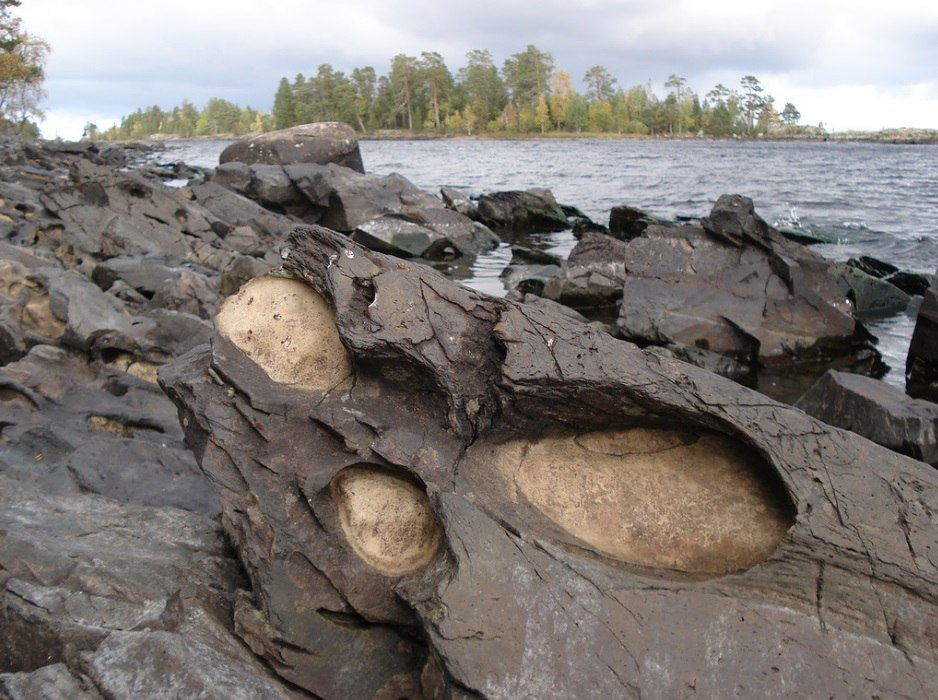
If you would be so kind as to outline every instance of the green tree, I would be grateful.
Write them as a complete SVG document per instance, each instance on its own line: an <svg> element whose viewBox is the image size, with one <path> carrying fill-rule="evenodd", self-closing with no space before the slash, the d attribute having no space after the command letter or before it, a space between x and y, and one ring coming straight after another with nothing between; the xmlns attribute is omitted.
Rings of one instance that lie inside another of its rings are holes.
<svg viewBox="0 0 938 700"><path fill-rule="evenodd" d="M740 79L740 83L742 90L742 100L741 104L748 129L750 133L754 130L756 118L764 104L765 101L762 95L763 89L758 79L755 76L747 75Z"/></svg>
<svg viewBox="0 0 938 700"><path fill-rule="evenodd" d="M784 106L783 110L780 116L782 123L786 125L797 125L801 118L801 113L792 102L787 102Z"/></svg>
<svg viewBox="0 0 938 700"><path fill-rule="evenodd" d="M709 136L730 136L738 133L741 122L738 93L721 84L717 84L711 91L707 93L703 108L703 129Z"/></svg>
<svg viewBox="0 0 938 700"><path fill-rule="evenodd" d="M757 118L757 126L759 131L763 133L767 133L777 126L780 122L780 116L775 108L773 96L768 95L762 101Z"/></svg>
<svg viewBox="0 0 938 700"><path fill-rule="evenodd" d="M505 82L511 95L512 100L519 109L524 106L535 107L541 94L547 95L549 90L549 80L554 68L553 57L548 53L540 51L533 45L528 45L524 51L516 54L504 62L503 69L503 74Z"/></svg>
<svg viewBox="0 0 938 700"><path fill-rule="evenodd" d="M588 124L589 103L584 96L575 94L567 105L565 119L568 128L578 133L582 131Z"/></svg>
<svg viewBox="0 0 938 700"><path fill-rule="evenodd" d="M493 62L491 54L486 50L473 50L466 53L467 65L458 71L457 80L465 105L471 107L478 120L485 123L495 120L503 110L507 101L506 87Z"/></svg>
<svg viewBox="0 0 938 700"><path fill-rule="evenodd" d="M551 114L547 99L543 92L539 96L535 107L534 118L535 123L541 133L545 133L551 127Z"/></svg>
<svg viewBox="0 0 938 700"><path fill-rule="evenodd" d="M584 78L587 88L586 96L592 103L603 101L611 102L615 96L615 85L617 81L604 67L597 65L586 71Z"/></svg>
<svg viewBox="0 0 938 700"><path fill-rule="evenodd" d="M361 132L364 133L374 127L374 105L376 97L377 77L375 69L370 67L356 68L352 71L352 82L355 94L355 118Z"/></svg>
<svg viewBox="0 0 938 700"><path fill-rule="evenodd" d="M607 100L601 100L590 103L588 107L588 127L590 131L599 132L605 132L612 131L615 125L612 104Z"/></svg>
<svg viewBox="0 0 938 700"><path fill-rule="evenodd" d="M413 132L417 107L417 85L419 81L417 59L400 53L392 59L391 70L386 85L392 101L393 107L390 116L396 126L402 126L408 130ZM418 116L416 123L422 123Z"/></svg>
<svg viewBox="0 0 938 700"><path fill-rule="evenodd" d="M442 103L450 98L454 85L453 78L441 55L435 52L423 52L417 65L422 83L426 90L433 126L439 131L442 127L443 120Z"/></svg>
<svg viewBox="0 0 938 700"><path fill-rule="evenodd" d="M682 134L684 129L685 115L684 111L686 90L686 79L675 74L671 74L665 83L665 87L671 89L665 101L666 110L668 117L668 132L673 134L676 126L678 134Z"/></svg>
<svg viewBox="0 0 938 700"><path fill-rule="evenodd" d="M295 102L293 90L287 78L283 77L280 81L274 97L272 112L273 122L275 129L282 129L296 125L295 110Z"/></svg>
<svg viewBox="0 0 938 700"><path fill-rule="evenodd" d="M238 134L242 111L240 107L222 98L210 98L200 114L196 127L196 134L201 135L209 135L213 136Z"/></svg>
<svg viewBox="0 0 938 700"><path fill-rule="evenodd" d="M570 103L577 94L573 87L570 74L565 71L557 70L553 75L550 82L551 94L548 102L553 123L558 130L563 128L567 121L567 111Z"/></svg>
<svg viewBox="0 0 938 700"><path fill-rule="evenodd" d="M46 42L25 32L20 19L11 14L12 8L20 5L19 0L0 0L0 131L10 131L29 136L38 135L38 129L33 120L42 120L43 114L39 106L45 95L43 84L45 76L44 65L50 49Z"/></svg>

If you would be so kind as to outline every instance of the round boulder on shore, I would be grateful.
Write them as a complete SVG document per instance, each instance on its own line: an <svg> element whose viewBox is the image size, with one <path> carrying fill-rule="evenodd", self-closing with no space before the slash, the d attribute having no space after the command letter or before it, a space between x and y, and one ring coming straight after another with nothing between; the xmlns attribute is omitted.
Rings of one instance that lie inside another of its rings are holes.
<svg viewBox="0 0 938 700"><path fill-rule="evenodd" d="M340 122L316 122L243 138L231 144L223 150L219 157L219 164L235 161L247 164L265 164L280 165L300 163L311 163L322 164L335 163L363 173L365 172L358 144L357 134L351 126Z"/></svg>

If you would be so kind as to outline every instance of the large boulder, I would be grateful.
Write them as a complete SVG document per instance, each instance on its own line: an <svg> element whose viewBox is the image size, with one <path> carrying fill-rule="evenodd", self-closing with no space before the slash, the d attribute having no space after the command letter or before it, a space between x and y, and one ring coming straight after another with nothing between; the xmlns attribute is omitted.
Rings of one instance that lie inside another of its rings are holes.
<svg viewBox="0 0 938 700"><path fill-rule="evenodd" d="M463 289L426 268L368 251L334 232L314 226L294 230L280 275L255 279L222 307L213 341L161 369L160 380L178 407L187 435L223 503L223 524L250 578L252 593L238 598L234 615L238 633L284 680L322 697L594 697L863 696L924 697L938 692L938 562L933 551L938 532L931 506L938 498L938 474L930 467L830 426L715 375L621 341L564 316Z"/></svg>
<svg viewBox="0 0 938 700"><path fill-rule="evenodd" d="M507 191L484 194L478 198L474 216L491 228L498 230L531 231L549 232L565 230L571 228L571 223L551 191L543 188L534 188L523 191Z"/></svg>
<svg viewBox="0 0 938 700"><path fill-rule="evenodd" d="M900 390L880 380L854 374L830 370L794 405L830 425L852 431L890 449L938 466L938 405L921 399L913 399Z"/></svg>
<svg viewBox="0 0 938 700"><path fill-rule="evenodd" d="M340 122L319 122L296 126L239 139L225 148L219 156L219 163L238 162L248 164L265 164L280 165L300 163L328 164L335 163L363 173L365 172L358 144L357 134L351 126Z"/></svg>
<svg viewBox="0 0 938 700"><path fill-rule="evenodd" d="M910 396L938 403L938 274L937 272L922 301L908 352L906 368L906 390Z"/></svg>
<svg viewBox="0 0 938 700"><path fill-rule="evenodd" d="M618 303L617 334L641 345L662 345L692 360L700 351L710 364L713 354L731 359L735 373L768 368L779 370L822 367L834 362L854 363L860 371L881 371L877 356L863 327L853 317L854 307L838 287L830 270L830 263L806 247L787 240L756 215L750 198L724 195L700 225L648 225L641 234L627 242L600 235L584 235L556 277L544 287L545 296L583 309Z"/></svg>

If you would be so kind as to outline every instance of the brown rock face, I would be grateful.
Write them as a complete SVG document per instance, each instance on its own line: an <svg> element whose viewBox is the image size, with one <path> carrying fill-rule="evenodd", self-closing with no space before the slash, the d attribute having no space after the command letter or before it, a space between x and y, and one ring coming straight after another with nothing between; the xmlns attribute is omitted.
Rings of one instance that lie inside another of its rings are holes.
<svg viewBox="0 0 938 700"><path fill-rule="evenodd" d="M357 134L349 125L339 122L317 122L243 138L231 144L223 150L219 157L220 164L236 161L247 164L259 163L263 164L282 165L298 163L310 163L323 164L334 163L365 173L358 144Z"/></svg>
<svg viewBox="0 0 938 700"><path fill-rule="evenodd" d="M314 226L293 230L282 277L253 281L228 307L243 325L234 333L223 319L211 344L161 369L160 381L179 408L189 441L222 500L224 525L251 579L252 594L240 596L234 612L237 632L282 678L323 698L487 698L819 696L927 697L938 692L938 520L938 476L930 467L833 428L713 374L618 340L564 317L460 288L424 267L370 252L326 229ZM310 346L333 350L293 364L286 377L241 337L265 333L275 355L283 333L266 327L273 308L245 311L246 297L271 283L318 302L292 311ZM289 380L306 372L313 363L333 380L317 384Z"/></svg>

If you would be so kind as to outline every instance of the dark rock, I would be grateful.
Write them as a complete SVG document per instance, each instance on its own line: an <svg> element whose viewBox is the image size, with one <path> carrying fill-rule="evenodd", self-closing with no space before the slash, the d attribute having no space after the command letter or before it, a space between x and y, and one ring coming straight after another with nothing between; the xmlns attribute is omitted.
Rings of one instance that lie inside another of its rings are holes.
<svg viewBox="0 0 938 700"><path fill-rule="evenodd" d="M554 265L560 266L564 260L561 257L543 250L539 250L518 245L512 245L511 248L512 255L511 264L523 264Z"/></svg>
<svg viewBox="0 0 938 700"><path fill-rule="evenodd" d="M830 370L794 405L830 425L852 431L890 449L938 466L938 405L924 400L910 398L900 390L877 379Z"/></svg>
<svg viewBox="0 0 938 700"><path fill-rule="evenodd" d="M649 225L670 225L670 222L641 209L631 206L623 205L614 207L610 210L609 221L609 234L618 239L628 241L642 234Z"/></svg>
<svg viewBox="0 0 938 700"><path fill-rule="evenodd" d="M845 296L852 303L857 314L866 317L877 317L893 315L903 311L909 306L910 296L886 280L871 275L856 267L833 262L830 269L838 286Z"/></svg>
<svg viewBox="0 0 938 700"><path fill-rule="evenodd" d="M264 208L248 197L234 192L218 183L217 180L192 186L190 190L195 201L218 219L226 224L226 230L219 234L227 246L241 253L263 257L264 252L276 247L278 243L284 240L294 222L289 218ZM253 232L257 243L248 245L236 244L231 235L246 228Z"/></svg>
<svg viewBox="0 0 938 700"><path fill-rule="evenodd" d="M546 232L568 230L572 225L549 190L536 188L523 191L513 191L499 192L481 195L478 200L476 215L480 221L495 230L533 231Z"/></svg>
<svg viewBox="0 0 938 700"><path fill-rule="evenodd" d="M475 218L477 209L477 203L472 200L469 192L461 188L443 186L440 191L442 199L446 207L467 216L471 218Z"/></svg>
<svg viewBox="0 0 938 700"><path fill-rule="evenodd" d="M607 235L587 232L582 237L554 277L544 285L543 296L575 309L594 309L613 306L622 296L622 290L627 274L625 262L627 251L627 244Z"/></svg>
<svg viewBox="0 0 938 700"><path fill-rule="evenodd" d="M849 259L846 264L850 267L857 269L873 277L883 280L896 287L908 295L914 295L923 296L929 285L930 281L927 276L912 272L899 270L896 266L869 256L862 256L858 259Z"/></svg>
<svg viewBox="0 0 938 700"><path fill-rule="evenodd" d="M938 403L938 274L936 274L922 301L911 341L906 364L906 391L910 396Z"/></svg>
<svg viewBox="0 0 938 700"><path fill-rule="evenodd" d="M226 147L219 156L220 165L233 161L249 164L261 164L282 165L298 163L309 163L322 164L334 163L365 173L359 148L357 135L353 128L341 122L320 122L296 126L240 139Z"/></svg>
<svg viewBox="0 0 938 700"><path fill-rule="evenodd" d="M905 271L898 271L885 278L887 282L895 286L910 296L913 295L924 296L930 284L930 280L927 276L916 273Z"/></svg>
<svg viewBox="0 0 938 700"><path fill-rule="evenodd" d="M858 259L850 258L845 265L859 270L869 275L878 279L883 279L894 273L899 271L898 268L891 264L877 259L870 256L862 256Z"/></svg>
<svg viewBox="0 0 938 700"><path fill-rule="evenodd" d="M291 237L284 276L255 280L222 308L213 342L162 369L160 376L222 501L227 530L251 580L253 597L235 608L239 635L285 679L319 696L394 697L652 697L756 695L923 697L938 692L936 524L929 505L938 499L938 473L925 465L827 425L716 375L619 341L572 319L457 287L427 268L370 252L322 227L299 227Z"/></svg>
<svg viewBox="0 0 938 700"><path fill-rule="evenodd" d="M790 241L805 245L813 245L829 243L836 243L836 236L823 234L798 227L788 226L782 226L778 228L780 234Z"/></svg>
<svg viewBox="0 0 938 700"><path fill-rule="evenodd" d="M380 176L366 175L339 165L294 164L285 166L253 165L248 168L249 177L238 169L231 177L216 178L215 183L234 182L241 194L255 198L264 206L308 222L316 222L337 231L348 233L359 242L380 251L403 257L421 257L434 260L476 255L499 245L498 237L483 225L445 206L442 201L423 191L399 174ZM224 209L218 208L218 215L222 216Z"/></svg>
<svg viewBox="0 0 938 700"><path fill-rule="evenodd" d="M737 196L723 196L700 228L692 226L649 226L641 236L624 245L619 255L597 254L598 260L615 260L623 269L622 297L617 328L622 337L641 343L698 349L730 357L735 362L754 370L761 367L817 369L846 357L868 365L867 371L879 371L878 356L869 341L869 336L852 315L853 308L835 284L830 263L803 246L787 241L754 213L751 200Z"/></svg>

